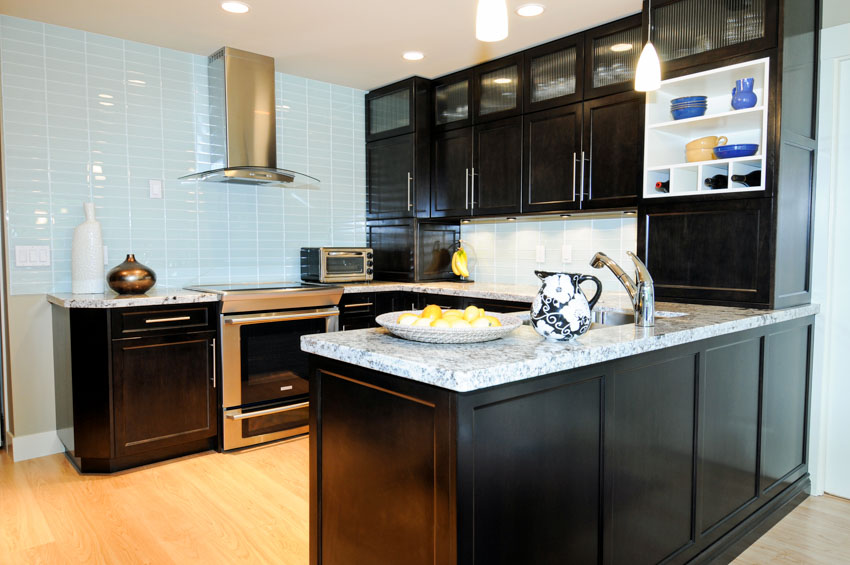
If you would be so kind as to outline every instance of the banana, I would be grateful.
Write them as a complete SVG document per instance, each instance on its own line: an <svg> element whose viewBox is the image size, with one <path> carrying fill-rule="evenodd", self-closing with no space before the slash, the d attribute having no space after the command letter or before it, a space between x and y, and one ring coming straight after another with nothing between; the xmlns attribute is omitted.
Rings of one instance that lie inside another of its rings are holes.
<svg viewBox="0 0 850 565"><path fill-rule="evenodd" d="M452 256L451 262L452 272L457 276L461 276L461 272L458 267L457 264L458 256L458 252L456 251Z"/></svg>
<svg viewBox="0 0 850 565"><path fill-rule="evenodd" d="M470 276L468 268L468 259L465 251L462 247L457 250L458 251L454 254L458 257L456 263L460 276L466 277Z"/></svg>

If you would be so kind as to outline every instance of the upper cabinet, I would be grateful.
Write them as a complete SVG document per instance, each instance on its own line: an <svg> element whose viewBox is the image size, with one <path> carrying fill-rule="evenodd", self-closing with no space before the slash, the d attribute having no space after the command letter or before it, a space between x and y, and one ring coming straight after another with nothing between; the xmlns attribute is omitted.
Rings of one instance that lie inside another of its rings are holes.
<svg viewBox="0 0 850 565"><path fill-rule="evenodd" d="M524 108L526 113L573 103L582 100L584 68L584 34L578 34L525 51L524 56L523 74L524 80Z"/></svg>
<svg viewBox="0 0 850 565"><path fill-rule="evenodd" d="M436 130L445 130L472 125L472 115L473 71L469 69L433 81L434 125Z"/></svg>
<svg viewBox="0 0 850 565"><path fill-rule="evenodd" d="M415 97L415 79L413 78L369 92L366 96L366 136L367 142L413 132L415 127L414 119L415 113L414 101Z"/></svg>
<svg viewBox="0 0 850 565"><path fill-rule="evenodd" d="M585 34L585 73L584 98L588 99L626 91L633 91L635 73L642 46L642 30L641 13L589 30Z"/></svg>
<svg viewBox="0 0 850 565"><path fill-rule="evenodd" d="M772 0L656 0L652 2L652 30L651 38L662 62L662 71L667 72L702 64L709 64L720 60L773 48L777 45L777 19L779 2ZM648 13L648 4L644 1L644 13Z"/></svg>
<svg viewBox="0 0 850 565"><path fill-rule="evenodd" d="M474 103L475 112L474 119L476 123L504 118L522 114L522 53L502 58L479 66L474 69Z"/></svg>

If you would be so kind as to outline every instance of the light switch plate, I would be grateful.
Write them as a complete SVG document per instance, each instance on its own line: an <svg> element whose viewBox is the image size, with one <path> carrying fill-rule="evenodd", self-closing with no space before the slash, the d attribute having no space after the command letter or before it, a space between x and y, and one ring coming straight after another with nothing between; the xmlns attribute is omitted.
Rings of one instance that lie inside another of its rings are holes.
<svg viewBox="0 0 850 565"><path fill-rule="evenodd" d="M572 263L572 244L564 244L562 247L562 263Z"/></svg>
<svg viewBox="0 0 850 565"><path fill-rule="evenodd" d="M545 261L545 247L542 245L537 245L536 250L536 262L540 263L544 263Z"/></svg>
<svg viewBox="0 0 850 565"><path fill-rule="evenodd" d="M163 187L162 180L158 179L150 179L149 181L150 199L161 199L163 196Z"/></svg>
<svg viewBox="0 0 850 565"><path fill-rule="evenodd" d="M15 266L50 266L50 246L15 246Z"/></svg>

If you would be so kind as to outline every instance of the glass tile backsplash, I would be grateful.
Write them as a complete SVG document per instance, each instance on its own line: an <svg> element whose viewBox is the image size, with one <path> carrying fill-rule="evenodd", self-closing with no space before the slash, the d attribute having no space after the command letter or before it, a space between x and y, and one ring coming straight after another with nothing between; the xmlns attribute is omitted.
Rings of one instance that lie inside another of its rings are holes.
<svg viewBox="0 0 850 565"><path fill-rule="evenodd" d="M177 181L177 177L208 167L214 148L210 147L206 57L7 16L0 16L0 43L7 230L10 255L10 293L15 294L71 292L71 241L74 227L83 220L83 202L93 200L107 250L107 269L122 262L128 252L157 272L159 287L180 287L196 283L299 280L299 247L307 245L365 245L365 184L364 91L276 73L278 165L320 178L320 187L286 189ZM49 245L50 267L16 267L15 246ZM163 198L150 199L150 180L163 181Z"/></svg>

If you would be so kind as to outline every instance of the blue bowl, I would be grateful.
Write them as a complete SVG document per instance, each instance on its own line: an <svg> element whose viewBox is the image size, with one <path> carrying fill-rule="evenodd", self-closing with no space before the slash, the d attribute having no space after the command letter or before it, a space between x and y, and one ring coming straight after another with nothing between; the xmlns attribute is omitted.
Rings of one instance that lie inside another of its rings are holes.
<svg viewBox="0 0 850 565"><path fill-rule="evenodd" d="M730 145L718 146L714 148L714 154L719 159L724 159L738 157L744 157L753 155L758 152L759 144L737 144L735 145Z"/></svg>
<svg viewBox="0 0 850 565"><path fill-rule="evenodd" d="M677 110L687 108L696 107L703 108L707 108L707 104L683 104L679 105L671 106L671 110Z"/></svg>
<svg viewBox="0 0 850 565"><path fill-rule="evenodd" d="M705 115L706 109L705 107L688 107L690 108L677 109L671 110L671 113L674 119L674 120L678 120L701 116Z"/></svg>
<svg viewBox="0 0 850 565"><path fill-rule="evenodd" d="M706 96L691 96L687 97L682 97L671 100L671 104L673 105L681 103L698 102L706 102L707 98Z"/></svg>

